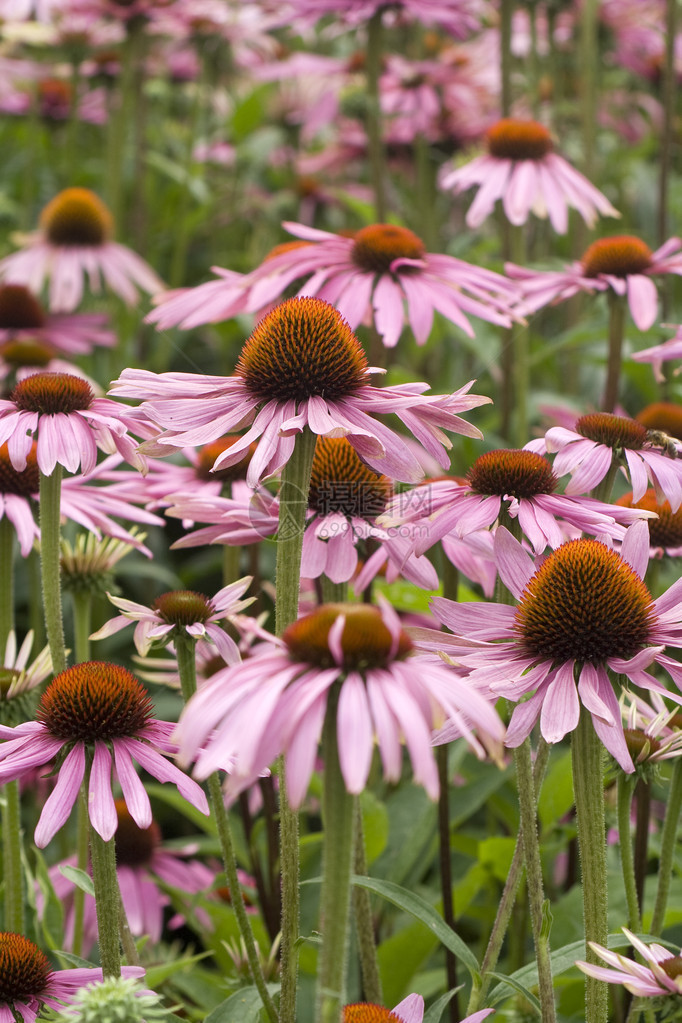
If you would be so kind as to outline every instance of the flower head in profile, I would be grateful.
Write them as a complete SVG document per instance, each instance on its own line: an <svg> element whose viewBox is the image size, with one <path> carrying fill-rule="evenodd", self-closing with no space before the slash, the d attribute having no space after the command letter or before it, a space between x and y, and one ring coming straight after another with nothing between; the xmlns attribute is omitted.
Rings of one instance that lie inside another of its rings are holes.
<svg viewBox="0 0 682 1023"><path fill-rule="evenodd" d="M651 766L656 765L661 761L682 756L682 729L680 725L682 718L678 709L670 710L658 692L649 693L649 703L636 693L622 692L620 700L621 710L625 726L625 738L637 771L647 780L651 780Z"/></svg>
<svg viewBox="0 0 682 1023"><path fill-rule="evenodd" d="M37 719L12 728L0 727L0 783L20 778L33 769L57 761L57 778L55 786L43 807L35 833L35 844L42 849L67 821L86 775L86 767L90 764L88 783L89 794L88 811L92 826L106 842L116 833L118 822L112 791L112 775L118 778L126 804L139 827L148 827L153 819L149 798L135 770L135 762L160 781L170 781L190 803L207 815L208 805L203 790L166 758L176 750L169 738L174 725L152 718L153 707L147 692L134 675L118 665L92 661L75 665L56 676L44 692L37 711Z"/></svg>
<svg viewBox="0 0 682 1023"><path fill-rule="evenodd" d="M628 774L635 770L625 740L621 712L608 672L626 677L636 687L654 691L682 704L682 696L672 694L647 670L655 665L665 670L682 690L682 669L679 662L665 651L668 646L675 650L682 645L682 582L677 582L655 601L642 580L649 557L648 529L643 521L629 527L619 553L599 541L586 539L570 540L548 556L536 571L532 559L504 528L497 528L495 544L500 576L519 604L515 607L499 604L462 604L436 597L431 604L436 617L455 634L450 639L435 635L429 646L447 652L459 666L469 669L467 681L476 688L516 701L505 743L515 748L528 736L539 718L541 734L549 743L557 742L576 728L582 708L590 713L599 739Z"/></svg>
<svg viewBox="0 0 682 1023"><path fill-rule="evenodd" d="M635 504L643 498L649 485L653 486L660 501L668 500L672 510L676 512L682 503L682 462L667 450L668 444L659 431L651 431L641 422L608 413L596 412L579 417L573 430L563 427L551 427L544 437L525 446L528 451L555 453L552 468L557 476L572 474L565 488L566 495L580 494L592 490L607 476L614 462L622 467L631 484Z"/></svg>
<svg viewBox="0 0 682 1023"><path fill-rule="evenodd" d="M89 354L95 346L113 347L116 343L116 335L106 327L106 317L100 314L76 314L47 312L37 297L24 284L2 283L0 287L0 357L7 360L10 345L14 353L25 344L37 344L57 354L75 355ZM15 355L11 361L18 361Z"/></svg>
<svg viewBox="0 0 682 1023"><path fill-rule="evenodd" d="M27 708L25 702L21 698L42 683L53 671L49 646L45 646L32 663L28 663L33 644L34 634L33 630L28 631L18 651L16 634L13 629L8 636L0 670L0 723L4 725L12 725L26 719L24 712Z"/></svg>
<svg viewBox="0 0 682 1023"><path fill-rule="evenodd" d="M24 469L35 438L38 469L45 475L50 475L58 463L73 474L81 467L86 474L95 468L98 448L111 454L115 451L138 469L144 469L145 459L137 452L138 444L128 433L130 409L107 398L96 397L88 382L82 377L64 373L35 373L19 381L7 399L0 399L0 445L7 443L9 456L13 466L20 471Z"/></svg>
<svg viewBox="0 0 682 1023"><path fill-rule="evenodd" d="M391 1010L372 1003L354 1003L343 1006L342 1023L422 1023L424 1016L424 1000L422 996L417 994L410 994ZM467 1017L460 1023L479 1023L496 1010L492 1009L483 1009Z"/></svg>
<svg viewBox="0 0 682 1023"><path fill-rule="evenodd" d="M639 501L634 502L632 491L617 499L616 504L627 507L633 507L654 513L655 517L649 518L648 522L650 537L650 557L660 557L664 556L676 558L682 556L682 507L675 512L672 511L669 501L659 501L654 489L650 487Z"/></svg>
<svg viewBox="0 0 682 1023"><path fill-rule="evenodd" d="M218 623L222 621L230 621L253 602L254 598L240 599L252 582L252 577L245 577L221 589L210 599L198 592L187 590L176 590L167 592L158 597L150 608L126 599L109 595L109 599L122 613L108 622L89 638L102 639L116 633L136 621L134 640L137 651L142 656L146 656L155 640L158 645L165 646L180 634L195 640L205 639L214 644L219 654L228 664L241 659L237 645Z"/></svg>
<svg viewBox="0 0 682 1023"><path fill-rule="evenodd" d="M143 259L128 248L112 240L113 222L109 210L96 194L85 188L69 188L56 195L41 212L39 232L27 237L25 247L0 261L0 278L7 283L24 285L39 295L45 282L49 280L49 307L52 313L69 313L82 302L85 278L93 292L100 292L102 280L130 306L138 301L138 288L151 294L163 290L163 283Z"/></svg>
<svg viewBox="0 0 682 1023"><path fill-rule="evenodd" d="M247 787L281 752L285 755L289 798L293 806L301 805L313 771L330 690L337 681L341 683L337 716L340 766L348 792L360 793L366 785L376 738L387 780L398 781L402 768L402 741L407 745L417 783L423 785L431 799L438 795L438 776L431 744L431 730L451 718L480 757L484 752L482 742L496 755L504 729L492 705L443 664L411 657L412 644L390 605L327 604L299 619L286 630L282 638L254 650L251 658L214 675L188 703L178 725L177 736L184 760L195 760L195 776L202 778L231 760L234 765L228 777L228 792L238 792Z"/></svg>
<svg viewBox="0 0 682 1023"><path fill-rule="evenodd" d="M427 343L436 310L470 336L475 335L467 315L510 327L512 320L510 310L518 301L518 289L503 276L444 254L427 253L423 242L413 231L395 224L372 224L357 231L351 238L288 221L282 226L300 242L282 247L278 254L269 256L256 270L236 280L225 279L221 310L258 312L280 298L294 281L303 281L298 296L314 296L335 306L354 331L360 323L372 324L386 347L394 347L408 324L419 346ZM197 289L197 296L185 295L177 311L185 325L207 322L211 306L205 306L206 293ZM149 319L170 325L162 304ZM215 285L215 298L219 294L217 282L210 282ZM192 306L199 315L192 317Z"/></svg>
<svg viewBox="0 0 682 1023"><path fill-rule="evenodd" d="M487 153L463 165L443 172L440 181L441 188L459 193L475 185L480 186L466 217L467 226L477 228L493 210L497 200L501 199L506 218L514 225L524 224L531 212L541 218L549 218L553 228L562 235L568 230L568 208L575 208L589 227L593 227L599 215L614 217L621 216L603 194L556 152L551 134L545 126L536 121L505 117L490 127L485 134Z"/></svg>
<svg viewBox="0 0 682 1023"><path fill-rule="evenodd" d="M661 996L674 997L676 1005L682 992L682 954L678 955L656 943L646 944L623 926L622 930L628 942L644 962L637 962L601 946L593 942L589 942L591 948L610 968L600 966L577 960L576 965L587 975L608 983L621 985L635 996L649 998Z"/></svg>
<svg viewBox="0 0 682 1023"><path fill-rule="evenodd" d="M145 370L125 369L109 393L144 400L137 414L164 432L144 447L150 455L168 453L168 448L207 444L235 430L250 426L237 442L218 456L213 469L234 465L255 445L245 481L254 488L262 478L276 474L292 456L296 435L307 426L317 436L346 437L363 460L376 472L411 483L423 477L423 469L408 443L376 418L394 413L428 453L447 468L445 430L480 437L480 432L456 414L488 402L487 398L468 394L472 381L450 395L426 396L427 384L416 383L378 389L368 384L370 369L360 343L336 308L319 298L294 298L283 302L262 319L243 347L233 377L180 373L155 374Z"/></svg>
<svg viewBox="0 0 682 1023"><path fill-rule="evenodd" d="M54 971L47 957L32 941L22 935L10 932L0 932L0 1019L5 1023L13 1023L17 1018L26 1023L35 1023L45 1006L56 1010L73 1003L76 995L82 989L101 981L103 977L101 968L82 968ZM122 975L127 978L136 978L144 976L144 970L140 967L123 967Z"/></svg>
<svg viewBox="0 0 682 1023"><path fill-rule="evenodd" d="M535 271L511 264L505 264L505 271L518 285L522 296L520 309L525 313L534 312L547 305L563 301L581 292L610 291L613 295L626 298L632 318L638 329L647 331L654 323L658 314L658 295L654 278L667 274L682 275L682 242L675 236L654 251L640 238L628 234L599 239L591 244L580 259L561 271Z"/></svg>
<svg viewBox="0 0 682 1023"><path fill-rule="evenodd" d="M110 977L82 988L65 1007L61 1007L54 1023L138 1023L142 1019L147 1023L160 1023L167 1018L167 1012L158 994L142 987L142 982L129 972L129 968L124 968L121 975Z"/></svg>
<svg viewBox="0 0 682 1023"><path fill-rule="evenodd" d="M548 459L528 450L503 449L488 452L475 459L464 480L446 479L431 481L398 496L382 521L393 522L411 521L420 527L416 550L420 554L447 536L463 538L482 529L493 529L503 509L516 520L537 556L542 554L548 545L554 549L580 532L609 535L612 539L622 539L626 525L637 519L637 511L628 511L588 498L557 494L558 479ZM652 514L642 511L641 517Z"/></svg>

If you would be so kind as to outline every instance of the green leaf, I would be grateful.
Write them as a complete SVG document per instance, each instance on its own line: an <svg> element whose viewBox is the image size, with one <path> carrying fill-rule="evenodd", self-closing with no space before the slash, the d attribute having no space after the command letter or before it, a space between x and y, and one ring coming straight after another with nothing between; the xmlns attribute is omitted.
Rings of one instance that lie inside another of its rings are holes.
<svg viewBox="0 0 682 1023"><path fill-rule="evenodd" d="M88 895L95 896L94 884L91 877L84 871L76 867L69 865L60 865L59 868L60 873Z"/></svg>
<svg viewBox="0 0 682 1023"><path fill-rule="evenodd" d="M427 1010L423 1018L423 1023L439 1023L444 1010L456 993L461 990L461 986L454 988L447 992Z"/></svg>
<svg viewBox="0 0 682 1023"><path fill-rule="evenodd" d="M416 918L428 927L443 945L455 954L475 979L480 976L478 962L468 946L443 920L434 908L421 897L390 881L355 875L351 878L353 884L370 890Z"/></svg>
<svg viewBox="0 0 682 1023"><path fill-rule="evenodd" d="M494 990L497 991L500 986L506 985L517 991L530 1004L541 1019L542 1015L540 1003L536 996L526 987L516 979L516 975L512 975L508 977L492 972L490 975L503 982Z"/></svg>
<svg viewBox="0 0 682 1023"><path fill-rule="evenodd" d="M374 861L385 849L388 841L389 829L388 812L385 804L374 795L370 790L366 789L359 796L362 814L363 834L367 864L371 865Z"/></svg>
<svg viewBox="0 0 682 1023"><path fill-rule="evenodd" d="M153 966L147 969L145 976L145 983L151 988L157 987L167 979L187 966L192 965L212 954L209 950L192 956L174 960L160 965Z"/></svg>
<svg viewBox="0 0 682 1023"><path fill-rule="evenodd" d="M262 1001L259 993L255 986L251 986L240 989L229 997L206 1016L204 1023L258 1023L261 1017ZM267 989L272 996L279 991L279 985L273 984L268 984Z"/></svg>
<svg viewBox="0 0 682 1023"><path fill-rule="evenodd" d="M571 767L571 753L569 749L557 756L553 754L550 763L549 769L544 779L538 800L538 813L543 832L555 826L571 808L574 802L572 772Z"/></svg>

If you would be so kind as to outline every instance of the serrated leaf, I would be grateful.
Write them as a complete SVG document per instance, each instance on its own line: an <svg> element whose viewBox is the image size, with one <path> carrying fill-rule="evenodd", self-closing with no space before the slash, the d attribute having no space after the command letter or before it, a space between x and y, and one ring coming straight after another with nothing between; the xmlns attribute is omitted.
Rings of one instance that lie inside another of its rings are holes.
<svg viewBox="0 0 682 1023"><path fill-rule="evenodd" d="M89 874L79 868L69 865L62 864L58 868L61 874L84 892L94 897L95 893L93 881Z"/></svg>
<svg viewBox="0 0 682 1023"><path fill-rule="evenodd" d="M355 875L351 878L353 884L370 890L416 918L429 928L442 944L456 955L475 979L480 976L478 962L468 946L443 920L436 910L418 895L390 881L374 878Z"/></svg>

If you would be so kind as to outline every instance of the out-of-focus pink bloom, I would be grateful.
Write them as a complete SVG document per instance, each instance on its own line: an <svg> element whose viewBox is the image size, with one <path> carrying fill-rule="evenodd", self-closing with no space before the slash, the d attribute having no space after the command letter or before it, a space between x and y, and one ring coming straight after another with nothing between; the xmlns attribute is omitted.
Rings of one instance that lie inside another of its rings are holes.
<svg viewBox="0 0 682 1023"><path fill-rule="evenodd" d="M682 326L678 326L674 337L658 345L632 353L630 357L636 362L651 363L656 381L662 383L666 380L661 368L663 363L672 360L682 360ZM677 367L673 374L677 375L682 371L682 367Z"/></svg>
<svg viewBox="0 0 682 1023"><path fill-rule="evenodd" d="M418 21L426 25L437 25L458 38L465 38L480 27L480 18L491 10L485 0L397 0L391 5L398 20ZM383 0L288 0L286 17L282 19L281 24L310 25L328 15L333 15L335 19L350 26L367 23L372 17L387 6Z"/></svg>
<svg viewBox="0 0 682 1023"><path fill-rule="evenodd" d="M408 656L412 646L391 606L383 602L381 609L367 605L325 604L289 627L282 638L255 650L249 659L214 676L186 705L176 732L185 761L196 760L195 774L202 778L232 759L233 767L227 778L228 792L244 790L281 752L286 755L287 791L293 807L302 804L315 763L330 687L341 682L337 725L341 769L347 790L359 794L366 784L376 737L387 780L398 780L402 767L401 742L406 741L417 781L433 799L438 795L438 778L431 742L431 730L448 718L457 724L479 756L485 755L482 744L495 754L504 731L492 705L443 664Z"/></svg>
<svg viewBox="0 0 682 1023"><path fill-rule="evenodd" d="M110 213L98 196L85 188L69 188L58 194L41 212L40 231L26 237L24 247L0 261L0 279L8 283L24 284L37 294L41 292L45 281L49 280L49 307L52 312L71 312L82 300L85 277L92 291L99 292L102 280L130 306L138 301L138 288L151 294L163 290L163 283L147 263L129 248L111 240L113 225Z"/></svg>
<svg viewBox="0 0 682 1023"><path fill-rule="evenodd" d="M616 218L620 215L603 194L565 160L556 153L550 132L539 122L505 117L489 128L486 134L487 154L474 158L471 162L442 173L440 181L441 188L458 193L478 184L479 189L466 217L467 226L478 227L493 210L497 200L501 199L506 217L512 224L520 225L526 222L530 213L543 218L548 217L555 230L563 235L568 227L568 209L575 208L591 228L600 214Z"/></svg>
<svg viewBox="0 0 682 1023"><path fill-rule="evenodd" d="M101 314L59 314L47 312L36 297L24 285L0 283L0 357L6 357L5 352L8 343L37 342L56 352L72 355L89 354L95 346L113 347L116 343L116 335L106 327L107 317Z"/></svg>
<svg viewBox="0 0 682 1023"><path fill-rule="evenodd" d="M535 271L511 264L505 264L506 273L518 283L522 296L521 309L525 312L534 312L545 306L563 301L580 292L606 291L611 289L616 295L627 298L633 321L640 330L647 330L654 324L658 313L658 296L653 277L666 274L682 275L682 243L679 238L672 237L653 253L641 239L627 234L599 239L587 248L580 261L575 262L562 271Z"/></svg>
<svg viewBox="0 0 682 1023"><path fill-rule="evenodd" d="M675 558L682 557L682 508L672 511L669 501L659 501L654 489L650 488L636 503L631 492L617 499L616 504L646 510L656 514L648 520L650 536L650 556L660 558L664 556Z"/></svg>
<svg viewBox="0 0 682 1023"><path fill-rule="evenodd" d="M292 455L296 435L307 425L316 435L337 437L345 435L363 460L377 472L407 482L416 482L424 473L410 446L375 417L395 413L425 450L445 467L449 463L443 446L448 443L443 429L477 437L481 432L455 414L488 402L486 398L468 394L472 381L449 396L425 396L423 383L376 389L366 382L371 371L358 340L335 307L317 298L293 298L279 305L260 322L244 346L233 377L180 373L155 374L142 370L126 369L109 393L145 400L136 413L164 431L148 449L148 454L161 455L168 448L209 443L236 428L250 427L244 435L215 461L215 469L237 463L256 441L245 480L254 488L262 478L276 474Z"/></svg>

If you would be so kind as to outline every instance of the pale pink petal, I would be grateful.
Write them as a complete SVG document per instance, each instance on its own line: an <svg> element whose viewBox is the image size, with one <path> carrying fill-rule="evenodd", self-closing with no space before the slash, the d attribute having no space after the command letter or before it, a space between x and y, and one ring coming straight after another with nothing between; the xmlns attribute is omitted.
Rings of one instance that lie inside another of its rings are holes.
<svg viewBox="0 0 682 1023"><path fill-rule="evenodd" d="M85 755L83 743L77 743L66 757L60 769L54 789L44 804L34 836L35 845L39 848L45 848L56 833L66 822L77 799L85 771Z"/></svg>

